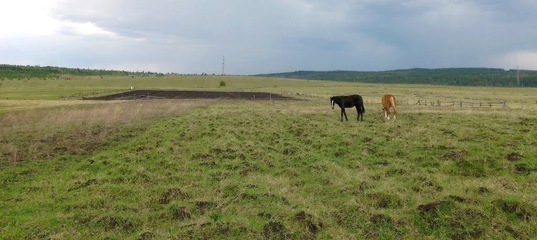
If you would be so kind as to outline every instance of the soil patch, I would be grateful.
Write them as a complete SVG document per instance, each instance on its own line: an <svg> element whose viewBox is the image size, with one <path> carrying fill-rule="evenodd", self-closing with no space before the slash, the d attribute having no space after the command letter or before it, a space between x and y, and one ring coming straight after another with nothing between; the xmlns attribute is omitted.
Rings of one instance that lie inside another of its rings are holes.
<svg viewBox="0 0 537 240"><path fill-rule="evenodd" d="M234 99L257 100L293 100L293 98L271 93L263 92L242 92L220 91L191 91L169 90L134 90L136 91L131 91L104 96L84 98L86 100L126 100L149 99Z"/></svg>

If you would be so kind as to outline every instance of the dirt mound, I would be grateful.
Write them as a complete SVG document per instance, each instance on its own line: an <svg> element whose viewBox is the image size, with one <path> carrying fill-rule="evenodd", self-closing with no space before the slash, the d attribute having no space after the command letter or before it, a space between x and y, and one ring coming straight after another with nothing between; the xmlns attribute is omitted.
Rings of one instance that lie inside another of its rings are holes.
<svg viewBox="0 0 537 240"><path fill-rule="evenodd" d="M137 90L115 94L104 96L85 98L87 100L125 100L148 99L235 99L258 100L292 100L292 98L283 96L282 95L263 92L237 92L215 91L190 91L168 90Z"/></svg>

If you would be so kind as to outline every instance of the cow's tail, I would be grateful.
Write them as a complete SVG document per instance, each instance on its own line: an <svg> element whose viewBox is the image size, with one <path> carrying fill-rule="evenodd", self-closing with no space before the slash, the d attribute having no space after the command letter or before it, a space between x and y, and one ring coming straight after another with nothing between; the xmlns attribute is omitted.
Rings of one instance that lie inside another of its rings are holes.
<svg viewBox="0 0 537 240"><path fill-rule="evenodd" d="M397 115L396 104L396 100L394 96L391 96L390 98L390 102L393 107L394 111L394 117L395 119Z"/></svg>
<svg viewBox="0 0 537 240"><path fill-rule="evenodd" d="M365 112L365 108L363 102L363 100L360 107L361 107L361 113L364 114Z"/></svg>

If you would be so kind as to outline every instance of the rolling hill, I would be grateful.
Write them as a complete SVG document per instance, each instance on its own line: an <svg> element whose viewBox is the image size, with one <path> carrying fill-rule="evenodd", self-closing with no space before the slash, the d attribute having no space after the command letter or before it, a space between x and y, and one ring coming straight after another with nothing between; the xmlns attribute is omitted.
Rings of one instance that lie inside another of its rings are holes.
<svg viewBox="0 0 537 240"><path fill-rule="evenodd" d="M450 85L469 86L512 86L537 87L537 71L525 70L518 71L519 79L519 84L517 84L517 70L507 70L492 68L457 68L431 69L415 68L413 69L382 71L301 71L267 74L257 75L257 76L301 79L318 80L343 81L350 82L383 83L420 84Z"/></svg>

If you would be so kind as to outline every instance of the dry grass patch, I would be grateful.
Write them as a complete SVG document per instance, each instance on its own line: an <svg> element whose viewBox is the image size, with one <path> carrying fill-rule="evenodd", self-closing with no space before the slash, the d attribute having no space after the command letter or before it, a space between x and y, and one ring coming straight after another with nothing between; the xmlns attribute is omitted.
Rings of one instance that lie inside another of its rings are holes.
<svg viewBox="0 0 537 240"><path fill-rule="evenodd" d="M68 125L89 124L87 125L100 124L111 125L119 123L131 123L142 119L166 116L172 114L184 111L194 107L208 104L208 101L189 101L167 100L159 100L155 101L136 101L96 102L76 101L78 102L39 101L47 103L35 104L30 103L31 107L25 104L18 105L17 109L23 109L27 111L13 111L0 115L0 121L4 122L0 131L5 134L9 134L14 129L18 129L23 131L33 129L52 128L56 128Z"/></svg>
<svg viewBox="0 0 537 240"><path fill-rule="evenodd" d="M0 113L5 112L23 111L28 110L33 110L54 107L70 106L79 105L94 105L99 103L103 103L105 102L93 101L86 101L72 100L74 101L66 100L9 100L0 100Z"/></svg>
<svg viewBox="0 0 537 240"><path fill-rule="evenodd" d="M97 102L78 101L78 105L72 101L62 105L55 101L37 105L33 103L23 111L12 111L0 115L0 142L2 146L0 150L0 163L10 162L15 163L21 160L46 158L67 152L80 154L91 151L110 139L112 132L121 127L133 124L141 120L145 119L162 117L180 113L197 106L207 105L210 101L204 100L157 100L149 101ZM19 107L29 106L22 103ZM39 109L38 106L46 106Z"/></svg>

